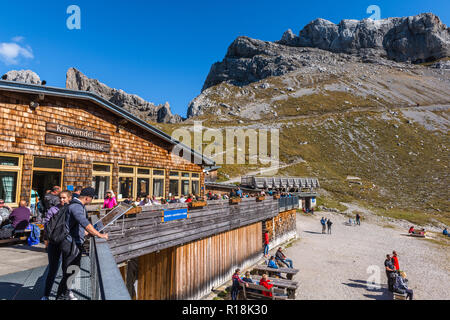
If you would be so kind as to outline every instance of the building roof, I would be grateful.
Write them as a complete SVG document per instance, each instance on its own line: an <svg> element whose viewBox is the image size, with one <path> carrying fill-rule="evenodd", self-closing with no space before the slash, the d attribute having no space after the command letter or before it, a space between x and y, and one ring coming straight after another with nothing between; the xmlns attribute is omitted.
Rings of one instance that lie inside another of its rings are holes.
<svg viewBox="0 0 450 320"><path fill-rule="evenodd" d="M256 192L260 192L263 190L259 189L250 188L243 186L239 185L222 183L214 182L209 182L205 181L205 187L208 188L208 187L213 188L222 188L231 190L233 189L237 189L238 187L243 191Z"/></svg>
<svg viewBox="0 0 450 320"><path fill-rule="evenodd" d="M24 93L42 95L42 94L51 96L76 99L85 100L89 101L125 119L131 123L156 136L172 145L177 145L190 154L193 154L195 158L202 160L202 164L214 167L215 163L212 159L206 157L175 139L157 128L131 114L131 113L101 97L95 93L84 91L73 90L62 88L42 86L17 82L0 80L0 91L6 91Z"/></svg>
<svg viewBox="0 0 450 320"><path fill-rule="evenodd" d="M241 185L256 188L267 188L271 189L286 188L320 188L319 180L316 178L289 177L275 177L253 176L245 176L241 178Z"/></svg>

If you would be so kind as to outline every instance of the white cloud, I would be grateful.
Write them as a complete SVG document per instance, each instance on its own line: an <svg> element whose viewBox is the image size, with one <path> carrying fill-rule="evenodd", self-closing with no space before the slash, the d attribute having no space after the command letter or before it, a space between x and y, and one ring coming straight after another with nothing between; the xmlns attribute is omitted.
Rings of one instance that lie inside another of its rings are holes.
<svg viewBox="0 0 450 320"><path fill-rule="evenodd" d="M8 43L4 42L5 43L0 43L0 60L4 62L5 64L10 65L14 65L19 63L19 58L33 59L34 57L31 47L27 46L22 46L16 43L11 43L13 42Z"/></svg>
<svg viewBox="0 0 450 320"><path fill-rule="evenodd" d="M22 36L17 36L13 38L12 37L12 41L18 43L22 42L26 39Z"/></svg>

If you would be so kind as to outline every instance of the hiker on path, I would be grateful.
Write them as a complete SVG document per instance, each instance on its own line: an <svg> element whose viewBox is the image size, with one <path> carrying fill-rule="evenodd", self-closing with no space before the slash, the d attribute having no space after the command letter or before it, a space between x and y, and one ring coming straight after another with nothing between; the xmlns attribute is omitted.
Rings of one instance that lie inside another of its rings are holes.
<svg viewBox="0 0 450 320"><path fill-rule="evenodd" d="M323 216L321 220L320 221L320 222L322 226L322 234L325 234L326 230L326 220Z"/></svg>
<svg viewBox="0 0 450 320"><path fill-rule="evenodd" d="M360 225L360 218L361 218L358 212L356 215L356 224L359 225Z"/></svg>
<svg viewBox="0 0 450 320"><path fill-rule="evenodd" d="M331 234L331 227L333 223L332 223L330 219L328 219L327 222L327 228L328 234Z"/></svg>

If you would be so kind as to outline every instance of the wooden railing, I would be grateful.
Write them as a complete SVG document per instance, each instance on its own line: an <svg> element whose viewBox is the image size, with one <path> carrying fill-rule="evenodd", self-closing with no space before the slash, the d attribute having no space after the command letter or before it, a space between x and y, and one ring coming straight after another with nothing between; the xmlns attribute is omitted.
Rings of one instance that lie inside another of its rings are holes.
<svg viewBox="0 0 450 320"><path fill-rule="evenodd" d="M187 209L187 204L179 204L157 205L142 208L142 212L132 217L123 217L106 230L109 234L108 244L115 258L118 263L150 253L186 243L245 226L272 218L279 214L279 202L271 197L257 202L255 198L243 199L240 203L232 204L227 200L216 200L208 201L206 207L188 209L188 217L180 219L164 222L164 215L170 214L170 210Z"/></svg>

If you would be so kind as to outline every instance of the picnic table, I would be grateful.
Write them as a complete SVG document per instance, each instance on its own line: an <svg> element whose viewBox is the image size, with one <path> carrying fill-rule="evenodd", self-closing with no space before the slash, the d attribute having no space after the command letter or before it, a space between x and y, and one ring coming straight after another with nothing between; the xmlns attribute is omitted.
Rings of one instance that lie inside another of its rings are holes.
<svg viewBox="0 0 450 320"><path fill-rule="evenodd" d="M281 300L285 300L289 298L286 294L285 296L284 290L276 287L277 286L274 286L270 289L258 284L244 283L240 283L241 287L243 288L242 292L245 300L247 300L250 298L262 299ZM262 293L263 291L272 293L272 297L266 296ZM248 291L248 289L252 289L252 291Z"/></svg>
<svg viewBox="0 0 450 320"><path fill-rule="evenodd" d="M16 230L15 229L12 237L8 239L4 239L0 240L0 245L5 244L11 245L14 244L22 242L27 240L31 232L31 230L28 226L26 229ZM30 223L30 225L33 224L39 227L39 228L41 232L41 240L43 235L42 231L44 230L44 225L39 223Z"/></svg>
<svg viewBox="0 0 450 320"><path fill-rule="evenodd" d="M286 274L286 278L291 281L294 275L295 276L299 271L298 269L290 268L279 268L277 269L269 267L265 265L254 266L253 270L257 272L257 273L261 275L265 273L266 273L271 277L278 273L282 273Z"/></svg>
<svg viewBox="0 0 450 320"><path fill-rule="evenodd" d="M296 295L296 291L298 287L298 282L296 281L284 279L268 277L268 278L275 287L286 290L289 299L295 299ZM252 275L252 279L259 283L259 282L262 277L257 275L253 276Z"/></svg>

